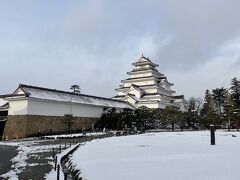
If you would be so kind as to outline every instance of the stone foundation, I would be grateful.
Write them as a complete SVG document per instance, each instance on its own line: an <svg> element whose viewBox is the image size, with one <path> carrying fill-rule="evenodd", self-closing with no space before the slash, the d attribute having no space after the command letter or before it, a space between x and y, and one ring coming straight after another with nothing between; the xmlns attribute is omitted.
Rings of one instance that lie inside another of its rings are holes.
<svg viewBox="0 0 240 180"><path fill-rule="evenodd" d="M78 117L74 117L74 119L70 121L67 121L65 117L51 116L26 115L16 115L12 116L8 116L5 126L3 134L3 139L12 139L28 137L33 136L50 134L64 133L69 131L74 132L78 132L84 130L88 130L92 128L92 124L95 124L98 120L99 118Z"/></svg>

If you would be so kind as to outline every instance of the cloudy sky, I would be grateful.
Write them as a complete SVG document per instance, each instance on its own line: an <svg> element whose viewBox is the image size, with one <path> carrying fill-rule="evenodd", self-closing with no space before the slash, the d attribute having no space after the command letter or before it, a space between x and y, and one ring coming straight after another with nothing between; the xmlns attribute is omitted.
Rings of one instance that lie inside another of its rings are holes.
<svg viewBox="0 0 240 180"><path fill-rule="evenodd" d="M204 90L224 86L229 86L229 81L235 76L239 78L240 64L240 0L123 0L119 1L107 0L67 0L14 0L0 0L0 94L12 92L20 82L28 84L66 90L73 84L79 84L82 89L82 93L110 97L115 95L114 89L120 85L120 80L127 77L126 72L132 70L131 63L139 59L142 53L153 61L159 64L159 71L165 74L170 82L175 84L173 88L179 94L184 94L187 98L191 96L199 97L204 95Z"/></svg>

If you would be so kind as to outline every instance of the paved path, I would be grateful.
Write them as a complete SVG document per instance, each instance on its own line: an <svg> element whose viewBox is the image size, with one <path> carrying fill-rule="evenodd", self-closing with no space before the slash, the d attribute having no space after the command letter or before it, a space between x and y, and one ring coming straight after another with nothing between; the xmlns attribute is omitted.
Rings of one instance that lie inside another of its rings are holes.
<svg viewBox="0 0 240 180"><path fill-rule="evenodd" d="M0 145L0 175L4 174L12 170L17 174L18 179L23 180L29 179L33 180L37 180L44 179L45 175L50 172L53 168L54 163L52 157L53 153L52 149L54 146L56 154L60 153L60 144L61 146L61 150L68 148L76 142L81 143L98 137L88 137L81 137L73 139L65 139L47 140L31 139L27 139L22 141L18 141L20 149L23 148L25 153L26 158L24 161L25 165L20 164L21 166L17 170L15 166L11 167L12 164L11 159L18 155L18 151L17 150L18 146ZM0 179L4 179L1 176ZM28 151L31 150L33 151ZM4 178L7 179L9 178Z"/></svg>
<svg viewBox="0 0 240 180"><path fill-rule="evenodd" d="M0 175L5 173L9 171L10 168L11 170L11 162L10 160L16 156L18 152L16 149L17 149L17 146L0 145Z"/></svg>

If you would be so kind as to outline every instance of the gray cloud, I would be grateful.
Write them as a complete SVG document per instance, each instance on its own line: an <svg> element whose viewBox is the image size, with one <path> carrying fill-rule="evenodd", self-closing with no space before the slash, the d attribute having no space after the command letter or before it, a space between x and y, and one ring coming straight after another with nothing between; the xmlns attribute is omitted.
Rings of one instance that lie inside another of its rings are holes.
<svg viewBox="0 0 240 180"><path fill-rule="evenodd" d="M172 0L165 0L159 1L155 0L147 1L124 1L118 2L114 1L90 1L84 4L80 3L75 4L74 8L67 11L64 25L64 37L72 40L78 43L82 42L89 46L97 53L104 54L111 57L111 51L114 57L123 50L119 46L124 44L128 45L131 40L136 41L132 43L137 43L136 40L145 36L150 36L156 41L161 43L163 37L167 36L172 40L166 46L157 48L156 52L148 55L156 59L160 59L160 63L166 68L173 67L177 69L185 69L206 62L210 58L215 56L217 48L230 39L233 39L239 36L240 24L238 22L240 15L238 8L240 5L240 1L235 1L215 0L209 1L205 0L201 1L183 0L184 1Z"/></svg>
<svg viewBox="0 0 240 180"><path fill-rule="evenodd" d="M19 4L19 10L15 12L10 3L0 6L10 11L1 11L0 24L7 28L0 30L0 66L2 66L0 83L5 85L0 87L0 92L6 92L12 90L18 82L22 82L62 89L66 89L73 83L80 84L84 93L106 96L114 96L114 89L120 84L120 80L126 77L126 72L131 70L131 63L137 60L142 53L160 64L160 70L168 76L171 81L175 83L175 90L188 96L201 96L206 88L210 88L214 85L226 85L231 78L238 75L238 70L234 64L239 64L240 51L239 42L240 23L238 23L240 15L240 2L236 0L204 0L200 1L186 0L149 0L130 0L116 1L104 0L76 1L72 0L67 3L40 1L36 4L29 2L25 4ZM211 76L208 71L214 71L214 66L219 66L223 73L217 71ZM47 14L43 13L47 7ZM222 68L227 66L229 69Z"/></svg>

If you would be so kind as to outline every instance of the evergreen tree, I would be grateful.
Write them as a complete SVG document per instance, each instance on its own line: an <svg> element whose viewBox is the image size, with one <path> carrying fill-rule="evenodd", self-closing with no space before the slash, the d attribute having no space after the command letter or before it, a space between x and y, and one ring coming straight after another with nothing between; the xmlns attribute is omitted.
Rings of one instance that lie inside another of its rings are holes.
<svg viewBox="0 0 240 180"><path fill-rule="evenodd" d="M172 131L176 130L175 129L175 126L180 124L182 113L179 109L178 107L172 106L167 106L164 110L163 108L162 115L162 120L166 122L165 123L171 126Z"/></svg>
<svg viewBox="0 0 240 180"><path fill-rule="evenodd" d="M233 113L234 107L232 99L229 93L229 92L228 90L225 97L224 106L224 120L227 125L228 129L229 132L231 127L231 121L232 123L234 119L234 115Z"/></svg>
<svg viewBox="0 0 240 180"><path fill-rule="evenodd" d="M199 98L197 98L191 97L188 101L188 110L185 114L184 112L184 117L189 128L197 129L197 125L199 120L200 109L202 102L203 101Z"/></svg>
<svg viewBox="0 0 240 180"><path fill-rule="evenodd" d="M213 110L212 101L212 97L209 90L207 89L205 92L204 103L202 108L200 112L201 115L203 116L207 114L208 112Z"/></svg>
<svg viewBox="0 0 240 180"><path fill-rule="evenodd" d="M218 124L220 123L216 120L219 119L219 116L216 114L215 109L213 95L209 93L211 92L208 90L206 90L205 94L204 103L202 108L200 112L201 117L200 118L199 122L201 127L204 128L209 128L210 124Z"/></svg>
<svg viewBox="0 0 240 180"><path fill-rule="evenodd" d="M126 125L129 129L130 126L131 128L133 124L136 124L135 116L134 115L134 111L133 109L125 108L124 110L119 113L119 117L117 125L117 129L119 130L120 129L124 129Z"/></svg>
<svg viewBox="0 0 240 180"><path fill-rule="evenodd" d="M234 108L233 111L233 123L237 129L237 131L239 131L240 125L240 108Z"/></svg>
<svg viewBox="0 0 240 180"><path fill-rule="evenodd" d="M232 79L231 82L231 88L230 86L232 100L233 100L235 108L236 107L240 107L240 79L239 81L236 77Z"/></svg>
<svg viewBox="0 0 240 180"><path fill-rule="evenodd" d="M167 127L166 120L165 122L162 118L163 109L159 108L155 109L154 108L153 115L154 113L154 118L155 120L153 126L154 124L154 129L165 128Z"/></svg>
<svg viewBox="0 0 240 180"><path fill-rule="evenodd" d="M77 94L81 94L80 93L81 90L79 85L73 85L69 88L73 91L73 93Z"/></svg>
<svg viewBox="0 0 240 180"><path fill-rule="evenodd" d="M136 124L137 128L139 128L143 130L148 129L152 128L151 127L151 125L154 120L153 110L150 109L144 106L143 106L139 107L139 108L135 110L135 114Z"/></svg>
<svg viewBox="0 0 240 180"><path fill-rule="evenodd" d="M216 111L220 116L221 118L222 114L224 105L224 102L226 94L226 89L222 87L223 88L217 88L212 90L214 102L215 104Z"/></svg>
<svg viewBox="0 0 240 180"><path fill-rule="evenodd" d="M102 128L112 129L116 130L118 128L119 114L119 112L118 114L115 108L104 108L104 112L101 117L99 121L96 123L96 127L99 128L104 129Z"/></svg>

